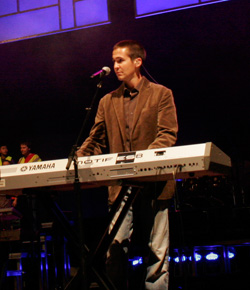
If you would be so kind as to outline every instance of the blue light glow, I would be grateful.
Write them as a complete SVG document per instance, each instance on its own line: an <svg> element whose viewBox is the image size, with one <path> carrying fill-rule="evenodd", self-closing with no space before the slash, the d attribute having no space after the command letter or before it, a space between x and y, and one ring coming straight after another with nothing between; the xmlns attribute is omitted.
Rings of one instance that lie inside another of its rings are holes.
<svg viewBox="0 0 250 290"><path fill-rule="evenodd" d="M72 30L76 30L101 25L110 24L109 17L107 0L86 0L82 1L62 0L32 0L1 0L0 11L0 43L20 40L30 38L39 37L45 35L60 33ZM228 1L230 0L161 0L154 1L150 0L136 0L136 18L148 17L154 15L180 10L192 8L205 5Z"/></svg>
<svg viewBox="0 0 250 290"><path fill-rule="evenodd" d="M228 258L231 259L235 257L235 254L229 251L228 254Z"/></svg>
<svg viewBox="0 0 250 290"><path fill-rule="evenodd" d="M0 11L0 15L3 15L17 12L17 4L16 0L1 0Z"/></svg>
<svg viewBox="0 0 250 290"><path fill-rule="evenodd" d="M190 261L192 261L192 257L190 256L188 257L184 255L183 256L182 255L180 259L180 257L176 257L173 259L175 263L179 263L180 261L185 262L189 260ZM195 261L199 261L201 258L201 256L196 254L197 260ZM169 256L169 260L170 262L170 258Z"/></svg>
<svg viewBox="0 0 250 290"><path fill-rule="evenodd" d="M142 0L137 0L138 3L137 8L137 14L136 19L166 13L176 11L193 8L206 5L219 3L221 2L230 1L228 0L215 0L207 2L201 3L199 1L190 1L190 4L182 5L178 6L178 4L179 3L185 3L184 0L182 1L177 1L179 2L171 1L173 2L163 0L161 1L154 2L152 3L156 3L160 2L158 6L159 6L158 10L154 8L152 9L149 8L153 6L145 7L142 6L146 3ZM164 2L165 4L165 8L162 8L162 2L164 6Z"/></svg>
<svg viewBox="0 0 250 290"><path fill-rule="evenodd" d="M53 7L39 10L35 10L28 13L23 13L15 14L8 16L0 18L0 42L9 39L15 39L21 37L33 36L39 34L57 30L59 29L59 19L58 21L59 16L58 7Z"/></svg>
<svg viewBox="0 0 250 290"><path fill-rule="evenodd" d="M143 264L143 258L141 257L134 257L133 259L129 259L130 263L131 261L132 266L135 266Z"/></svg>
<svg viewBox="0 0 250 290"><path fill-rule="evenodd" d="M136 1L137 15L139 15L146 14L154 12L157 12L170 9L176 8L199 3L198 0L178 0L172 1L160 0L156 1L148 0L138 0Z"/></svg>
<svg viewBox="0 0 250 290"><path fill-rule="evenodd" d="M32 1L28 0L19 0L19 9L17 9L17 0L2 0L4 1L3 5L0 5L0 42L1 43L42 36L44 35L53 34L100 25L109 24L108 5L106 0L94 0L76 1L74 5L72 0L36 0Z"/></svg>
<svg viewBox="0 0 250 290"><path fill-rule="evenodd" d="M18 276L22 276L22 271L16 270L12 270L14 271L7 271L6 275L8 276L6 277Z"/></svg>
<svg viewBox="0 0 250 290"><path fill-rule="evenodd" d="M46 237L46 241L53 241L53 239L51 235L47 235Z"/></svg>
<svg viewBox="0 0 250 290"><path fill-rule="evenodd" d="M105 0L96 0L94 1L87 0L83 1L75 2L75 4L76 22L77 26L81 26L93 24L95 23L108 21L108 12L107 1Z"/></svg>
<svg viewBox="0 0 250 290"><path fill-rule="evenodd" d="M58 0L42 0L44 1L38 0L31 0L33 1L27 0L19 0L19 3L20 11L30 10L53 5L57 5L58 4Z"/></svg>
<svg viewBox="0 0 250 290"><path fill-rule="evenodd" d="M68 29L74 27L74 16L73 1L71 0L65 0L60 2L61 20L61 28L64 29Z"/></svg>
<svg viewBox="0 0 250 290"><path fill-rule="evenodd" d="M195 253L194 257L195 255L195 261L197 262L201 260L202 258L203 257L199 254Z"/></svg>
<svg viewBox="0 0 250 290"><path fill-rule="evenodd" d="M219 255L215 253L212 252L210 253L207 255L206 254L206 259L210 261L214 261L218 259L219 257Z"/></svg>
<svg viewBox="0 0 250 290"><path fill-rule="evenodd" d="M28 257L28 253L27 252L23 252L22 254L21 252L21 258L27 258Z"/></svg>

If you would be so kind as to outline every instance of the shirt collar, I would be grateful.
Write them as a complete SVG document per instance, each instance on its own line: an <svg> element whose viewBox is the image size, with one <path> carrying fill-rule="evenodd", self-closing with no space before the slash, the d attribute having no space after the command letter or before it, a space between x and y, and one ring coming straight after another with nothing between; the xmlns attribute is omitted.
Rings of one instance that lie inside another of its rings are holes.
<svg viewBox="0 0 250 290"><path fill-rule="evenodd" d="M136 87L131 90L129 89L124 85L124 97L128 97L133 98L138 95L142 86L143 81L141 80Z"/></svg>

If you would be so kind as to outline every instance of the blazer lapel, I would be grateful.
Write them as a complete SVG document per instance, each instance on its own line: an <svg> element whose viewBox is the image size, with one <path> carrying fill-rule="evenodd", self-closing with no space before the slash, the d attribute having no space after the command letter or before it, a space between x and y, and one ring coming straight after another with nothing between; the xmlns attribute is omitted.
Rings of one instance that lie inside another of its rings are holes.
<svg viewBox="0 0 250 290"><path fill-rule="evenodd" d="M140 117L141 113L141 112L147 101L147 100L152 93L150 88L150 84L148 80L145 78L143 78L143 83L139 93L136 107L133 120L132 133L133 133L135 127Z"/></svg>
<svg viewBox="0 0 250 290"><path fill-rule="evenodd" d="M118 121L120 131L122 136L123 142L125 142L126 138L125 123L124 108L123 95L124 85L121 85L117 90L113 92L112 96L112 100L116 116L116 117Z"/></svg>

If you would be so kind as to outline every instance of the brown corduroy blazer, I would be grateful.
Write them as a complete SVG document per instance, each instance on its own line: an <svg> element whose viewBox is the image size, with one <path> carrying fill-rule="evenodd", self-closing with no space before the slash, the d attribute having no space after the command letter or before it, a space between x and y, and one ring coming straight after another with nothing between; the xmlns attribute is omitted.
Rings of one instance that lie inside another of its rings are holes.
<svg viewBox="0 0 250 290"><path fill-rule="evenodd" d="M178 128L176 109L172 92L171 90L161 85L153 83L143 77L140 91L137 97L137 103L134 115L133 123L130 140L132 151L169 147L174 145L176 141ZM96 116L94 125L91 130L89 136L84 142L78 151L78 155L92 155L96 154L124 152L128 150L126 147L126 138L124 111L123 97L124 91L124 83L118 89L106 95L100 100ZM115 188L112 189L109 197L111 202L115 199L119 191Z"/></svg>

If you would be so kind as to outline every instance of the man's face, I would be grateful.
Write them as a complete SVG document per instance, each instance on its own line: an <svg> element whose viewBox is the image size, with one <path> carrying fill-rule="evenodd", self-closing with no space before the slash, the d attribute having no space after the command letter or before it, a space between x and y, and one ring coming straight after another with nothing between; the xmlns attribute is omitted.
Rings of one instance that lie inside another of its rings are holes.
<svg viewBox="0 0 250 290"><path fill-rule="evenodd" d="M136 60L137 59L133 60L130 58L128 48L118 48L114 50L113 49L112 57L114 64L114 70L118 79L118 80L123 81L126 83L130 82L136 75L139 70Z"/></svg>
<svg viewBox="0 0 250 290"><path fill-rule="evenodd" d="M27 156L30 152L30 148L26 145L25 144L21 144L20 146L20 150L23 156Z"/></svg>
<svg viewBox="0 0 250 290"><path fill-rule="evenodd" d="M8 150L7 146L1 146L0 149L0 154L5 155L3 156L7 156L8 152Z"/></svg>

